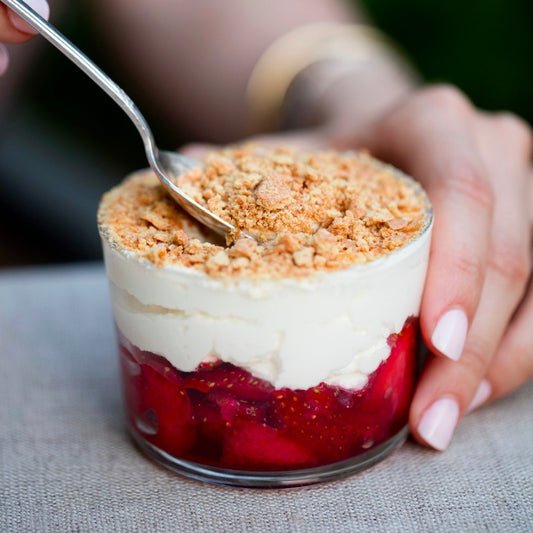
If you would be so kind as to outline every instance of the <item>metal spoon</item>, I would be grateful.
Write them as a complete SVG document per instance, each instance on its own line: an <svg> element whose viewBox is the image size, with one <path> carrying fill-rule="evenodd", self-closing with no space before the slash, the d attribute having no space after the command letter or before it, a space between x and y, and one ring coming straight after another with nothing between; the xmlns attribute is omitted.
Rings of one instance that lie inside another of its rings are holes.
<svg viewBox="0 0 533 533"><path fill-rule="evenodd" d="M25 2L18 0L0 0L25 20L66 56L98 85L122 108L138 129L143 141L148 162L166 190L177 203L194 218L215 232L225 236L230 233L234 235L238 232L232 224L222 219L199 204L183 192L173 181L186 170L201 165L196 161L175 152L163 151L158 149L155 143L153 135L144 117L129 96L84 54L54 27L28 6ZM256 239L252 235L243 231L239 231L240 236Z"/></svg>

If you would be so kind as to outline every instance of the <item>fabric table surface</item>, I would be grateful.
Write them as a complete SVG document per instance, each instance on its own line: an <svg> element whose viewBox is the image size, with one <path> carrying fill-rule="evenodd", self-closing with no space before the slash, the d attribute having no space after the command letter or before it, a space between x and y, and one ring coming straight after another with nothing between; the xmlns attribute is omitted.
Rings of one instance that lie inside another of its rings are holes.
<svg viewBox="0 0 533 533"><path fill-rule="evenodd" d="M433 452L410 442L381 463L346 480L303 488L271 490L226 488L185 479L152 463L135 448L127 435L122 411L115 341L104 269L98 264L0 270L0 359L2 382L0 386L0 531L12 532L113 531L242 532L473 531L533 531L533 381L513 394L464 418L449 449L443 453Z"/></svg>

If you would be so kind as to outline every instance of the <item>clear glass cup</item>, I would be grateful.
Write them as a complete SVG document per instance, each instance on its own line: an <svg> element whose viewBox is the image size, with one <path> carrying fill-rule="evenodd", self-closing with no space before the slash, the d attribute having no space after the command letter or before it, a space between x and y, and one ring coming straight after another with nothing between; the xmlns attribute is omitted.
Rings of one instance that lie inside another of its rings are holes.
<svg viewBox="0 0 533 533"><path fill-rule="evenodd" d="M216 279L185 267L158 267L112 241L106 228L99 225L117 331L124 398L129 428L136 443L151 458L180 474L203 481L234 486L263 487L298 486L342 478L380 461L401 445L408 434L407 419L419 364L417 319L427 267L433 214L428 202L424 229L416 238L403 247L373 262L303 279L262 280ZM316 378L328 364L338 369L340 357L352 348L362 356L342 366L342 371L325 380ZM280 366L281 386L257 376L275 365ZM245 356L251 352L264 355L253 360L257 373L252 373Z"/></svg>

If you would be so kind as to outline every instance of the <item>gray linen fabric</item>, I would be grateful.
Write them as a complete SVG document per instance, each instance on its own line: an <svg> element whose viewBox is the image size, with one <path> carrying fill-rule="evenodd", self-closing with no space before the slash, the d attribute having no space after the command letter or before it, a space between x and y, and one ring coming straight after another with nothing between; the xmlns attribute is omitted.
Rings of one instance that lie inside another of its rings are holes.
<svg viewBox="0 0 533 533"><path fill-rule="evenodd" d="M410 442L382 463L347 480L308 488L277 490L251 490L224 488L186 480L151 463L134 448L126 434L122 414L114 338L104 271L100 264L0 272L0 472L0 530L8 532L110 531L114 532L205 531L249 532L462 531L533 531L533 385L532 381L514 394L467 417L459 427L451 447L444 453L431 452Z"/></svg>

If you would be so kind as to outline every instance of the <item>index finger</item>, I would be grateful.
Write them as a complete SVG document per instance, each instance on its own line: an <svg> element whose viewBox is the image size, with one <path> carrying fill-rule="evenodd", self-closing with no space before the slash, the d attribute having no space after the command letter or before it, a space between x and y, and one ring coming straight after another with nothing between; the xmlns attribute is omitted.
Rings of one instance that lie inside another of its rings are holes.
<svg viewBox="0 0 533 533"><path fill-rule="evenodd" d="M18 43L25 42L38 32L30 25L18 15L4 5L0 3L0 42L13 43ZM48 19L50 10L46 0L25 0L26 4L43 18Z"/></svg>
<svg viewBox="0 0 533 533"><path fill-rule="evenodd" d="M379 143L382 155L407 171L424 185L433 204L435 215L431 255L421 313L421 328L426 341L433 351L457 361L462 353L469 327L478 305L485 275L493 210L493 195L476 142L474 132L474 111L467 100L456 89L444 87L427 90L405 107L384 126Z"/></svg>

